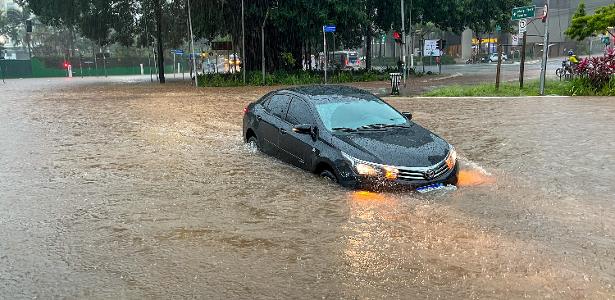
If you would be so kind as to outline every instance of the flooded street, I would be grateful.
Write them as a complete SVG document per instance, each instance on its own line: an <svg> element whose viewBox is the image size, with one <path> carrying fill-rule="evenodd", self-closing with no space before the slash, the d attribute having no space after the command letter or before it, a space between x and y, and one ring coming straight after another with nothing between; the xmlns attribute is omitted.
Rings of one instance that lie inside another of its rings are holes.
<svg viewBox="0 0 615 300"><path fill-rule="evenodd" d="M385 98L399 110L413 112L415 121L453 143L461 156L460 188L453 192L422 195L416 193L351 191L328 183L318 177L249 150L241 141L242 108L273 88L209 88L196 90L178 82L162 86L137 81L100 83L51 79L42 83L32 80L12 80L0 87L0 273L0 298L100 298L303 299L450 298L615 299L615 167L615 98L556 98L462 99Z"/></svg>

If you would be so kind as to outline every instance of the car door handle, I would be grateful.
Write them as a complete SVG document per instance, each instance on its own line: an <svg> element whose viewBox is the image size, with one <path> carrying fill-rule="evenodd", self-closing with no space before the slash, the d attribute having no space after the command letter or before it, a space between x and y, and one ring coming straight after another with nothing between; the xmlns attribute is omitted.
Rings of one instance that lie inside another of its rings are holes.
<svg viewBox="0 0 615 300"><path fill-rule="evenodd" d="M256 119L259 121L262 121L262 117L260 115L256 115Z"/></svg>
<svg viewBox="0 0 615 300"><path fill-rule="evenodd" d="M286 129L284 129L280 128L279 131L282 135L284 135L288 133Z"/></svg>

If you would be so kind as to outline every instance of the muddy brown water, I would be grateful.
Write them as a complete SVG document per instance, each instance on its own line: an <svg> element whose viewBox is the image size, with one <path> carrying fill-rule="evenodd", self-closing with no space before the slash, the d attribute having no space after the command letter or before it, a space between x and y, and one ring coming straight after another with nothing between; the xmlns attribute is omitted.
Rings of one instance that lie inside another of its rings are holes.
<svg viewBox="0 0 615 300"><path fill-rule="evenodd" d="M462 157L461 187L454 192L425 195L410 193L377 193L344 189L244 147L241 137L242 108L271 88L193 89L177 83L161 87L142 83L83 84L57 79L41 82L12 80L0 90L0 298L202 298L206 299L385 298L492 298L615 299L615 168L615 98L420 99L402 98L386 99L400 110L413 111L416 121L454 143Z"/></svg>

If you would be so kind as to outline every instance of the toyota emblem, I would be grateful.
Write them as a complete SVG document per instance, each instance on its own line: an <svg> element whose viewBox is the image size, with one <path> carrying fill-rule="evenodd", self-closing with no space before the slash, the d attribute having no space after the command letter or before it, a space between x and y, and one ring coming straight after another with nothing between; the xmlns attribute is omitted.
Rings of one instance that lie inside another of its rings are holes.
<svg viewBox="0 0 615 300"><path fill-rule="evenodd" d="M429 180L434 178L435 172L432 170L427 170L425 173L425 178Z"/></svg>

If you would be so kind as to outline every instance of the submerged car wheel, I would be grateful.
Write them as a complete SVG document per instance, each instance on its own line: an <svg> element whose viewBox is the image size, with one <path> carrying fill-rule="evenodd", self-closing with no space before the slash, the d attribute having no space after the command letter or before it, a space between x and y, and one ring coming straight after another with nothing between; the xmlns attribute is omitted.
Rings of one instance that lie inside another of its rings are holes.
<svg viewBox="0 0 615 300"><path fill-rule="evenodd" d="M323 170L320 174L320 176L334 183L337 183L338 181L336 176L329 170Z"/></svg>

